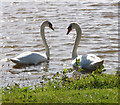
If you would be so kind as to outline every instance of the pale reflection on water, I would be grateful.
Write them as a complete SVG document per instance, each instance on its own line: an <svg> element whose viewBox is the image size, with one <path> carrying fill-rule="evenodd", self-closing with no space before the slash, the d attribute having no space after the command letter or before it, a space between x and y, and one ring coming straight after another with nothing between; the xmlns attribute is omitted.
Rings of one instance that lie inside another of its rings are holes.
<svg viewBox="0 0 120 105"><path fill-rule="evenodd" d="M1 43L0 47L1 55L1 62L2 66L1 70L3 82L4 86L9 83L11 84L15 82L25 85L36 84L40 82L43 75L50 76L55 73L61 71L65 68L72 68L71 61L71 57L72 49L74 44L75 36L75 31L73 31L67 36L66 34L68 25L72 22L76 22L81 26L82 30L82 37L79 46L78 50L78 54L84 54L91 53L95 54L105 60L106 73L114 73L114 72L118 66L118 28L118 11L117 2L113 0L106 0L106 2L90 2L83 0L80 2L23 2L2 2L2 8L1 33L0 37ZM48 20L52 22L55 29L55 31L53 31L48 28L46 28L45 32L47 41L50 48L50 53L51 53L49 62L40 64L35 66L19 67L14 67L15 64L8 60L7 59L14 57L23 52L28 51L36 51L44 53L45 51L39 32L40 25L44 20Z"/></svg>

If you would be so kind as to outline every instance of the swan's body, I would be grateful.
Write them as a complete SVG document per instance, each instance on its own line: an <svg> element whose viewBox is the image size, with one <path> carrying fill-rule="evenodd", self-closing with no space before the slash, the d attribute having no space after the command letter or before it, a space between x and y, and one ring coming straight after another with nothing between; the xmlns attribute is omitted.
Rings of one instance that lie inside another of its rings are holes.
<svg viewBox="0 0 120 105"><path fill-rule="evenodd" d="M91 71L89 72L96 70L96 69L101 67L103 64L104 60L101 60L100 58L93 54L81 55L78 56L77 54L77 50L81 37L81 32L82 34L81 29L78 24L74 23L71 23L68 28L68 30L67 34L69 34L69 32L73 29L75 29L77 34L77 35L74 46L72 54L72 59L73 59L72 63L75 68L76 64L76 59L79 60L80 58L80 60L79 64L80 68L84 69L86 71Z"/></svg>
<svg viewBox="0 0 120 105"><path fill-rule="evenodd" d="M46 26L50 27L53 31L55 29L52 28L52 24L48 21L46 21L42 23L40 31L41 31L41 36L43 41L44 47L45 45L46 54L42 54L39 52L29 52L31 51L25 52L23 53L14 58L11 58L10 60L15 63L18 64L37 64L41 62L43 62L49 59L49 54L50 56L49 52L49 48L46 41L44 33L44 30Z"/></svg>
<svg viewBox="0 0 120 105"><path fill-rule="evenodd" d="M47 58L46 54L42 54L38 52L33 52L27 51L29 52L25 52L21 54L14 58L11 58L11 61L17 64L35 64L35 65L39 63L47 60Z"/></svg>

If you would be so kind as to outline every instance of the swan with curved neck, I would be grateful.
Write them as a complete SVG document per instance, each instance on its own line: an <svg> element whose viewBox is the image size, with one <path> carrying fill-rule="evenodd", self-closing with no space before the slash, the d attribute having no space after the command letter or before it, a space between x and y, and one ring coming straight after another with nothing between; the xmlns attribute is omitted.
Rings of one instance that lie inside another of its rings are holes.
<svg viewBox="0 0 120 105"><path fill-rule="evenodd" d="M41 26L40 31L41 36L43 41L44 47L45 45L46 54L42 54L39 52L32 52L28 51L30 52L25 52L21 54L14 58L11 58L10 60L15 63L18 64L37 64L44 61L48 60L50 55L49 48L49 47L47 43L45 38L44 31L45 27L48 27L52 29L53 30L54 30L51 23L48 21L44 21Z"/></svg>
<svg viewBox="0 0 120 105"><path fill-rule="evenodd" d="M76 66L76 59L80 59L80 60L79 64L80 68L84 69L84 70L89 72L90 70L90 72L96 70L96 69L101 67L103 64L104 60L101 60L100 58L93 54L81 55L78 56L77 54L77 50L81 37L82 32L80 26L76 23L71 23L68 28L67 36L73 28L74 29L76 30L76 34L77 34L75 42L72 53L72 57L73 61L72 62L73 66Z"/></svg>

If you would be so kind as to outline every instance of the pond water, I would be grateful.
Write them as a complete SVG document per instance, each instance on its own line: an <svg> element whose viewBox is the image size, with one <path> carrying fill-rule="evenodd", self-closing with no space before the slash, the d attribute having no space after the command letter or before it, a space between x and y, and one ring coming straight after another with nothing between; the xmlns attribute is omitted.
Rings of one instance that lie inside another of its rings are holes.
<svg viewBox="0 0 120 105"><path fill-rule="evenodd" d="M1 21L0 42L1 40L0 49L1 68L0 71L1 77L3 82L0 85L3 86L16 82L25 85L32 85L40 82L43 75L49 76L57 72L64 70L64 68L72 68L71 60L72 54L72 50L75 40L76 34L74 30L68 35L66 35L68 25L72 22L78 23L82 29L82 37L78 49L78 53L79 55L91 53L95 54L105 61L104 65L106 69L106 73L113 73L117 70L118 66L118 2L114 0L96 1L79 0L75 2L63 1L65 2L57 2L59 1L52 2L46 1L48 2L1 2ZM49 62L42 63L36 66L29 66L25 67L15 68L15 64L8 59L12 58L23 52L28 51L36 51L44 53L45 49L40 35L40 27L41 23L46 20L48 20L52 23L55 30L53 31L47 27L45 30L45 34L47 42L50 47L50 58Z"/></svg>

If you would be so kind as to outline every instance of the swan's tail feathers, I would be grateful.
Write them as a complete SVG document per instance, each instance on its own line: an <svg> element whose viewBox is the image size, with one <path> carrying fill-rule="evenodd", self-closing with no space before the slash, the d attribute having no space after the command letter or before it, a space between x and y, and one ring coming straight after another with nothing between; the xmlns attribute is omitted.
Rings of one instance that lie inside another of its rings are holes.
<svg viewBox="0 0 120 105"><path fill-rule="evenodd" d="M102 61L95 63L95 65L103 65L104 61L103 59Z"/></svg>
<svg viewBox="0 0 120 105"><path fill-rule="evenodd" d="M102 60L101 62L103 65L104 61L104 60Z"/></svg>
<svg viewBox="0 0 120 105"><path fill-rule="evenodd" d="M17 59L11 58L10 60L14 63L19 63L21 62Z"/></svg>

